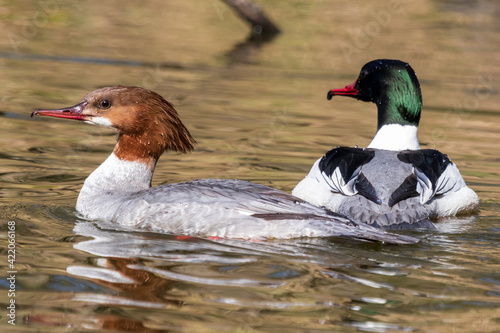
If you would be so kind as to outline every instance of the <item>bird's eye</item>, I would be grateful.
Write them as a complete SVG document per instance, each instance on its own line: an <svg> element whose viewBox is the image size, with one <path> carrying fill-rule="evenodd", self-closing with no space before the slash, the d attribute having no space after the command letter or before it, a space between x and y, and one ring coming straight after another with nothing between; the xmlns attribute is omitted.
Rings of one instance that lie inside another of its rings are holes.
<svg viewBox="0 0 500 333"><path fill-rule="evenodd" d="M103 109L107 109L111 106L111 102L109 100L103 99L105 100L100 100L98 104L99 106L99 108Z"/></svg>

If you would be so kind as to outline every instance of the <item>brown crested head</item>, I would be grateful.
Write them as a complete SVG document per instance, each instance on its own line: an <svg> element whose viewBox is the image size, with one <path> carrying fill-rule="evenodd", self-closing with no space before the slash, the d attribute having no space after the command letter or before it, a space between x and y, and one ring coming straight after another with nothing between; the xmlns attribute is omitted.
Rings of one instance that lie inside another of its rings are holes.
<svg viewBox="0 0 500 333"><path fill-rule="evenodd" d="M35 110L32 115L42 115L81 120L95 124L115 128L118 132L118 142L114 150L117 157L127 160L133 160L156 161L164 151L188 152L193 150L195 141L181 121L177 112L172 105L157 93L140 87L130 86L116 86L97 89L86 96L82 102L72 107L55 110Z"/></svg>

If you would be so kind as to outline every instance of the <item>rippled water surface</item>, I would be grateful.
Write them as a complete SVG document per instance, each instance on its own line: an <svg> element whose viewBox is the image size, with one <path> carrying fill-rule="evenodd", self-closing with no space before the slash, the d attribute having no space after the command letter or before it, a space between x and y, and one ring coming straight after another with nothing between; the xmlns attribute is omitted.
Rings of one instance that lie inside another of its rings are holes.
<svg viewBox="0 0 500 333"><path fill-rule="evenodd" d="M258 1L284 32L268 44L254 45L245 44L249 28L221 1L22 1L3 1L0 7L0 89L0 250L0 331L5 332L126 331L167 332L496 332L500 331L500 177L499 173L500 99L500 30L498 1ZM73 208L82 182L109 154L116 140L112 131L80 123L50 118L29 119L32 109L72 106L97 87L120 84L139 85L156 91L174 103L199 145L191 155L168 154L161 159L154 179L154 185L210 177L246 179L289 191L303 178L314 161L334 145L368 145L376 126L375 105L348 99L326 100L326 91L352 83L364 62L378 58L394 58L409 61L421 81L424 105L419 136L423 147L439 149L450 156L481 200L481 211L474 217L440 221L440 231L407 233L422 239L416 246L391 246L332 239L308 239L266 242L214 241L148 233L128 233L104 229L76 217ZM15 222L16 258L11 268L7 254L9 220ZM8 324L8 306L13 298L15 302L16 327ZM16 270L15 296L9 296L9 271Z"/></svg>

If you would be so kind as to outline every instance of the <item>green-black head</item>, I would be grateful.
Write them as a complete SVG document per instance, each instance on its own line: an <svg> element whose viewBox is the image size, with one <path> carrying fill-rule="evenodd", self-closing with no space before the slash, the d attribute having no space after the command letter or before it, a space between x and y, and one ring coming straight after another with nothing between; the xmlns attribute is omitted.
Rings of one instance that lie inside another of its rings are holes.
<svg viewBox="0 0 500 333"><path fill-rule="evenodd" d="M419 82L414 71L409 64L398 60L380 59L371 61L364 65L358 77L354 83L341 89L334 89L329 91L327 97L330 100L334 95L345 96L350 96L362 101L373 102L378 106L378 129L387 124L413 125L418 126L421 114L422 98Z"/></svg>

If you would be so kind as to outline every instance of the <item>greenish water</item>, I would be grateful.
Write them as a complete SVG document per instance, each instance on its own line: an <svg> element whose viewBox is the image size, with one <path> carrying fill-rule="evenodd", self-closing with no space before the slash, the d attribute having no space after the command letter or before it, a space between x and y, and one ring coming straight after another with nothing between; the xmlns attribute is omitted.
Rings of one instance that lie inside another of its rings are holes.
<svg viewBox="0 0 500 333"><path fill-rule="evenodd" d="M127 331L152 332L403 332L496 332L500 330L500 203L499 144L500 128L499 3L495 1L310 1L258 1L284 32L270 43L254 48L242 46L249 29L220 1L75 2L55 1L3 1L0 5L0 89L0 273L0 329L5 332ZM305 176L313 162L334 145L368 145L376 127L375 106L349 99L326 101L326 91L352 83L364 63L375 58L393 58L408 61L418 74L422 87L424 105L419 135L422 147L438 149L451 157L481 199L481 212L471 218L442 220L440 232L412 234L423 241L413 246L387 246L323 239L266 242L214 241L144 233L126 233L103 230L75 216L73 208L82 182L109 154L115 142L113 131L65 120L28 118L33 109L74 105L96 87L119 84L138 85L153 89L175 104L184 122L198 142L197 151L188 155L168 154L161 159L154 177L154 185L210 177L246 179L289 191ZM8 221L15 222L15 296L9 297ZM8 324L8 307L12 298L16 303L16 327Z"/></svg>

